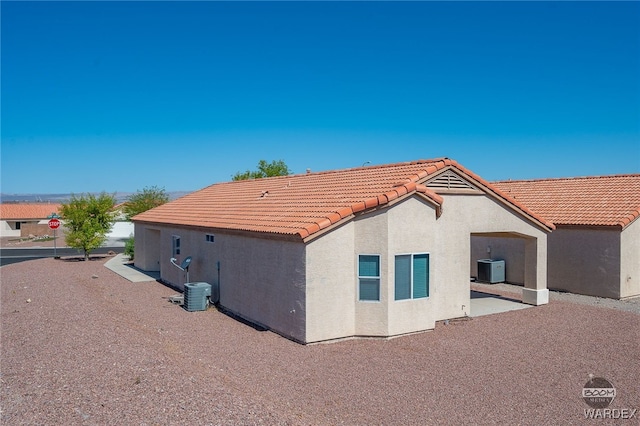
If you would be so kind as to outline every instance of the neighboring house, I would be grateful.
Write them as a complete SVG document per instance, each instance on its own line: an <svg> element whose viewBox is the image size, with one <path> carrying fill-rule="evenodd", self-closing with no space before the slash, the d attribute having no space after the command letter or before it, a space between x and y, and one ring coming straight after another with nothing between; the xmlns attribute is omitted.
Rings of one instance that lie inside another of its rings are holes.
<svg viewBox="0 0 640 426"><path fill-rule="evenodd" d="M45 235L52 235L53 231L48 228L48 217L53 213L59 214L60 204L38 203L2 203L0 206L0 237L26 237L30 235L40 236Z"/></svg>
<svg viewBox="0 0 640 426"><path fill-rule="evenodd" d="M547 304L547 235L554 226L453 160L439 159L215 184L135 216L135 265L144 270L160 272L161 279L172 286L183 286L185 274L169 262L174 257L178 264L188 256L192 257L189 272L191 282L207 282L219 288L219 303L225 309L249 321L266 327L298 342L307 343L357 336L391 336L432 329L437 321L465 316L469 312L471 237L475 235L506 235L523 240L525 272L523 301L534 305Z"/></svg>
<svg viewBox="0 0 640 426"><path fill-rule="evenodd" d="M548 236L548 272L547 283L549 288L581 294L618 299L640 296L640 194L640 174L496 182L492 184L546 220L555 224L556 230ZM522 283L523 279L521 254L523 247L518 241L485 237L473 239L473 250L476 254L485 253L489 246L493 257L505 259L507 282Z"/></svg>
<svg viewBox="0 0 640 426"><path fill-rule="evenodd" d="M116 221L127 221L126 216L124 209L127 203L125 202L122 202L115 204L112 209L111 209L114 214L114 216Z"/></svg>
<svg viewBox="0 0 640 426"><path fill-rule="evenodd" d="M124 211L124 207L127 202L123 202L115 205L112 210L115 215L115 221L110 231L107 235L107 237L111 242L118 241L124 242L125 241L134 235L134 226L132 222L127 220Z"/></svg>

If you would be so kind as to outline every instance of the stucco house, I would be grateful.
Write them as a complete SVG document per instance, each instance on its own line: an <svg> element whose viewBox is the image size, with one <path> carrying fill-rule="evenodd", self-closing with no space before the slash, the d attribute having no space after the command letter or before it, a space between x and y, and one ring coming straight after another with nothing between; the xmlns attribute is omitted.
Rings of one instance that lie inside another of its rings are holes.
<svg viewBox="0 0 640 426"><path fill-rule="evenodd" d="M53 213L59 214L60 204L48 203L0 203L0 237L25 237L31 235L39 236L50 234L53 232L48 228L48 217Z"/></svg>
<svg viewBox="0 0 640 426"><path fill-rule="evenodd" d="M437 159L215 184L135 216L135 266L148 271L159 271L162 280L171 285L183 286L185 274L170 263L171 257L180 262L187 256L192 257L189 272L191 282L208 282L219 289L219 303L225 310L301 343L307 343L362 336L385 337L432 329L439 320L463 317L469 312L471 237L475 235L509 236L523 241L524 284L522 301L534 305L547 304L547 235L554 226L455 161L443 158Z"/></svg>
<svg viewBox="0 0 640 426"><path fill-rule="evenodd" d="M548 256L547 288L594 296L621 299L640 296L640 192L640 174L492 182L494 186L556 226L556 230L548 236L547 244ZM476 256L486 252L489 246L494 257L505 258L507 281L521 284L524 279L522 262L520 256L524 248L518 240L481 237L473 239L472 250Z"/></svg>

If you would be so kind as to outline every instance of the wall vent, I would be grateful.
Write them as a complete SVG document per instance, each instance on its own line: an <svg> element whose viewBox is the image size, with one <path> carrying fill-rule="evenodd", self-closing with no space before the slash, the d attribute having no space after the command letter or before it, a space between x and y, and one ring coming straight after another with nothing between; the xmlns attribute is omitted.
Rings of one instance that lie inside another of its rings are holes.
<svg viewBox="0 0 640 426"><path fill-rule="evenodd" d="M427 187L434 190L478 190L464 179L458 175L450 171L446 171L426 183Z"/></svg>

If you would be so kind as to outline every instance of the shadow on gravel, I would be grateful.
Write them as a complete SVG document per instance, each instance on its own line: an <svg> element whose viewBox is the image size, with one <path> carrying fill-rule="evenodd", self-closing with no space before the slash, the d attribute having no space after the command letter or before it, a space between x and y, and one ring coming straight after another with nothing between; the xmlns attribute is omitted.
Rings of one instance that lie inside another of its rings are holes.
<svg viewBox="0 0 640 426"><path fill-rule="evenodd" d="M520 299L508 297L496 294L489 293L487 292L483 292L476 290L471 290L471 299L492 298L520 303L522 302Z"/></svg>
<svg viewBox="0 0 640 426"><path fill-rule="evenodd" d="M250 321L231 312L221 307L217 307L218 311L227 316L241 323L254 329L254 330L263 332L270 330L266 327L261 325Z"/></svg>
<svg viewBox="0 0 640 426"><path fill-rule="evenodd" d="M234 313L217 304L215 305L209 305L211 309L215 309L219 312L233 319L238 322L247 326L255 330L260 332L269 331L269 328L260 324L253 322ZM156 280L156 282L181 294L185 294L183 289L160 278ZM176 304L171 300L171 296L166 299L170 302Z"/></svg>
<svg viewBox="0 0 640 426"><path fill-rule="evenodd" d="M56 259L62 261L67 262L81 262L85 261L85 257L83 256L73 256L69 257L60 257ZM103 255L90 255L88 259L90 261L94 261L103 260L107 258L114 257L111 255L105 254Z"/></svg>

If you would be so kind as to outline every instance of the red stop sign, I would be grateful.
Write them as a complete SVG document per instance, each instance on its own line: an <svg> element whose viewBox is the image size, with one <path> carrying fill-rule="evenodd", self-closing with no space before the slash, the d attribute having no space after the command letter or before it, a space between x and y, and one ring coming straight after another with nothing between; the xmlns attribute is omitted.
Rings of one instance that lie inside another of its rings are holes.
<svg viewBox="0 0 640 426"><path fill-rule="evenodd" d="M54 218L52 219L50 219L48 223L48 227L51 229L58 229L61 223L58 219Z"/></svg>

